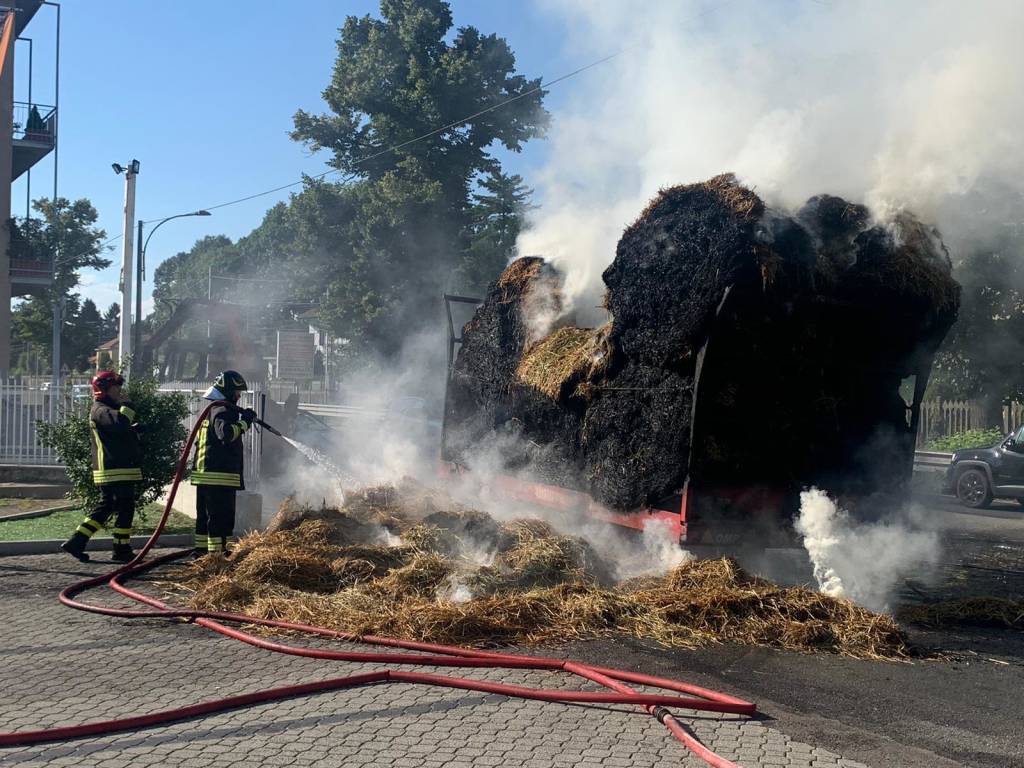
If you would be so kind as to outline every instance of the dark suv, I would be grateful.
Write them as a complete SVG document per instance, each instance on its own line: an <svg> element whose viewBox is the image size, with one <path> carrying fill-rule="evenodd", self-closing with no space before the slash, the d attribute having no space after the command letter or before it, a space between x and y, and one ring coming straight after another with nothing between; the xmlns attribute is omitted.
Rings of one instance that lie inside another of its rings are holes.
<svg viewBox="0 0 1024 768"><path fill-rule="evenodd" d="M956 495L961 504L974 508L984 508L989 506L994 498L1014 498L1024 506L1024 426L992 447L964 449L955 452L946 475L944 492Z"/></svg>

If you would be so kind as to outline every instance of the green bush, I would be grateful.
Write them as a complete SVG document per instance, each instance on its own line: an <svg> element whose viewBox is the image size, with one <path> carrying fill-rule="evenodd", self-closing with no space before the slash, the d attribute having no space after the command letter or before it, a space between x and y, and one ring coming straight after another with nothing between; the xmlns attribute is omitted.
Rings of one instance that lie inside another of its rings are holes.
<svg viewBox="0 0 1024 768"><path fill-rule="evenodd" d="M125 386L123 398L130 401L145 429L140 438L143 453L142 482L137 485L136 510L141 509L161 496L164 488L173 480L178 460L187 438L184 422L189 413L185 393L160 393L155 378L134 378ZM91 450L91 433L89 421L90 402L80 402L64 411L56 423L36 422L40 442L53 448L65 464L72 487L72 496L81 502L84 508L89 509L99 500L99 489L92 483Z"/></svg>
<svg viewBox="0 0 1024 768"><path fill-rule="evenodd" d="M970 448L989 447L999 442L1004 436L1001 430L993 428L984 430L971 430L931 440L925 445L925 449L929 451L952 453L958 450Z"/></svg>

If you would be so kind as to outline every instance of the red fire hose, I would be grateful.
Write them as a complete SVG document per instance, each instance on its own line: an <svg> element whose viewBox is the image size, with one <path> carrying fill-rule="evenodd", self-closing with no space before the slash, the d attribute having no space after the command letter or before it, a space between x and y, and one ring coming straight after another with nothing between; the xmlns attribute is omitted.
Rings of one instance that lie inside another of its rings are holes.
<svg viewBox="0 0 1024 768"><path fill-rule="evenodd" d="M143 562L164 528L194 440L211 404L198 418L180 458L163 515L150 538L132 561L114 571L70 585L60 593L59 600L68 607L104 615L127 618L181 618L264 650L326 660L443 667L525 669L568 672L605 687L609 692L571 691L535 688L434 674L389 669L301 684L289 685L133 717L13 733L0 733L0 746L25 745L127 731L198 717L220 711L326 691L393 681L455 688L519 698L560 703L628 704L643 707L692 752L714 768L738 768L736 764L713 753L693 736L666 707L749 715L756 713L755 704L691 684L615 669L550 658L524 656L389 638L351 635L326 628L230 613L177 609L125 586L124 580L185 555L192 550L176 552ZM266 639L225 625L229 623L274 627L348 642L412 651L416 653L342 651L295 646ZM115 591L152 608L148 610L106 608L78 601L76 595L105 584ZM636 692L628 683L659 689L665 693L649 694Z"/></svg>

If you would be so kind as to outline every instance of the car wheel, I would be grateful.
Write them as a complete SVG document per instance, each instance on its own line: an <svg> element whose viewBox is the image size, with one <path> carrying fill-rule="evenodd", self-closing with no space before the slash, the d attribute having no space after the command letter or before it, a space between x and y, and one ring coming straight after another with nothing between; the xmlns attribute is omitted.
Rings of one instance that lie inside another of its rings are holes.
<svg viewBox="0 0 1024 768"><path fill-rule="evenodd" d="M987 477L980 469L967 469L959 475L956 486L956 496L962 505L972 508L987 508L991 503L993 498Z"/></svg>

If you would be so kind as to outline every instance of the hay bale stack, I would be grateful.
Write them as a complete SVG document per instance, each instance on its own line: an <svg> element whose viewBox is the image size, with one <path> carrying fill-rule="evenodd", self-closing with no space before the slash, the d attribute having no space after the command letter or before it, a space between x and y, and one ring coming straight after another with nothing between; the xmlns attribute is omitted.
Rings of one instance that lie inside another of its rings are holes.
<svg viewBox="0 0 1024 768"><path fill-rule="evenodd" d="M862 495L898 490L909 477L914 442L899 389L902 378L928 375L933 355L956 316L960 293L938 233L903 212L884 225L873 223L868 208L828 195L815 196L793 216L768 208L729 173L705 182L664 189L624 233L604 277L610 324L601 330L563 327L529 343L532 285L557 286L557 278L536 259L522 259L509 266L463 333L464 344L455 363L447 413L446 458L472 467L485 454L484 469L523 473L542 481L584 491L611 508L629 510L671 495L688 479L706 487L766 487L794 493L811 483L837 494ZM558 307L557 292L546 308Z"/></svg>

